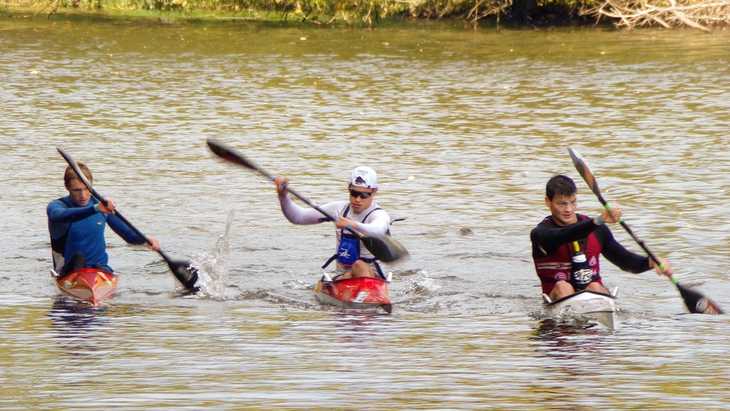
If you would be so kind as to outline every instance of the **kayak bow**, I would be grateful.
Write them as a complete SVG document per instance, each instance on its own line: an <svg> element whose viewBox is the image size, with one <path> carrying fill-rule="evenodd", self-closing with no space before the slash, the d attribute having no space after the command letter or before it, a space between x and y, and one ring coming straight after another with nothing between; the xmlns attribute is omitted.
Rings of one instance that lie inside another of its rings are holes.
<svg viewBox="0 0 730 411"><path fill-rule="evenodd" d="M546 298L545 311L546 315L553 318L576 317L581 317L592 318L612 328L615 326L616 320L615 316L617 311L615 291L611 294L605 294L587 290L582 290L558 300L549 302Z"/></svg>
<svg viewBox="0 0 730 411"><path fill-rule="evenodd" d="M368 277L355 277L357 278L336 279L330 282L325 282L320 279L316 284L314 288L315 297L320 303L332 305L344 308L366 309L381 308L387 313L392 313L392 305L389 295L389 283L383 279Z"/></svg>
<svg viewBox="0 0 730 411"><path fill-rule="evenodd" d="M116 290L118 279L115 274L95 268L82 268L55 279L57 286L61 291L77 300L88 303L94 306L100 305L102 301L110 297Z"/></svg>

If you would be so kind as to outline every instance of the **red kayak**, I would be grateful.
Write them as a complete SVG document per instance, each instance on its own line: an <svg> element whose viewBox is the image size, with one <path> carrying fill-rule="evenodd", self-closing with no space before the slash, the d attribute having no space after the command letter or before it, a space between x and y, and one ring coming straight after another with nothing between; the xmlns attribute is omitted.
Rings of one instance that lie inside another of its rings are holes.
<svg viewBox="0 0 730 411"><path fill-rule="evenodd" d="M110 297L116 290L118 279L115 274L95 268L81 268L66 275L55 279L57 285L60 290L77 300L88 303L94 306L100 305L102 301Z"/></svg>
<svg viewBox="0 0 730 411"><path fill-rule="evenodd" d="M344 308L368 309L377 308L381 308L388 313L392 313L392 305L389 295L389 283L383 279L368 277L358 277L356 278L336 279L330 282L318 281L314 288L315 297L320 303L332 305Z"/></svg>

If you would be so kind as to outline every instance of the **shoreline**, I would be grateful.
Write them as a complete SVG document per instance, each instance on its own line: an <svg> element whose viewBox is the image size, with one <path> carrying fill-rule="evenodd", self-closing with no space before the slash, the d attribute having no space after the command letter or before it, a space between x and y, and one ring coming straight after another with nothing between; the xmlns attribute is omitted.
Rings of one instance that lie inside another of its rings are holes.
<svg viewBox="0 0 730 411"><path fill-rule="evenodd" d="M580 3L565 1L538 6L536 0L513 0L509 3L494 0L465 2L451 8L425 0L417 5L395 0L352 1L342 7L338 1L304 2L292 0L282 0L267 8L246 0L212 0L204 4L201 0L160 0L150 4L145 0L0 0L0 18L43 19L73 21L116 21L164 24L233 24L242 22L285 26L340 27L369 29L415 23L440 22L453 27L461 26L466 29L492 28L523 29L579 27L613 28L630 30L638 28L692 29L706 31L730 28L730 0L721 0L721 4L707 0L681 0L668 6L632 0L618 0L608 3L603 0L585 0Z"/></svg>
<svg viewBox="0 0 730 411"><path fill-rule="evenodd" d="M136 8L123 8L110 6L96 9L85 7L53 7L59 1L35 2L33 6L4 3L0 1L0 18L19 19L43 19L65 21L96 21L167 24L223 24L250 23L287 27L298 26L330 28L359 28L370 29L412 24L434 24L468 29L491 28L506 28L523 29L561 27L584 27L595 26L602 29L613 27L612 23L604 19L597 22L594 16L578 16L577 12L566 9L561 11L554 8L537 10L533 18L521 22L513 18L508 18L503 14L483 15L476 19L456 14L434 18L428 17L420 17L398 14L373 19L366 16L338 14L334 15L304 15L274 10L253 9L239 10L218 10L197 8L182 10L148 10Z"/></svg>

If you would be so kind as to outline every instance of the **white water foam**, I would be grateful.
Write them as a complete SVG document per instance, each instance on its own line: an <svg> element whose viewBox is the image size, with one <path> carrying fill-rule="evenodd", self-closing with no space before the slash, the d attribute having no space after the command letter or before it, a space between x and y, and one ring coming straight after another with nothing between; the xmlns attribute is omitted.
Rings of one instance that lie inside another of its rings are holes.
<svg viewBox="0 0 730 411"><path fill-rule="evenodd" d="M196 256L193 258L195 266L199 267L198 274L199 278L196 284L200 289L197 295L204 298L221 299L225 299L225 287L228 270L227 263L230 252L229 234L235 213L232 209L228 215L224 233L218 238L214 247L210 253Z"/></svg>

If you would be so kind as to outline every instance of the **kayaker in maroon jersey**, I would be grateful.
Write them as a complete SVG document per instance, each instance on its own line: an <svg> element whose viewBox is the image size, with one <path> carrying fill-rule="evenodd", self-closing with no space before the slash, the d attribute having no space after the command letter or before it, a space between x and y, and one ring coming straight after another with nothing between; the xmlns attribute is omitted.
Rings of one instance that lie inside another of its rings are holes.
<svg viewBox="0 0 730 411"><path fill-rule="evenodd" d="M549 180L546 186L545 203L551 213L531 231L532 254L538 276L541 281L543 292L552 302L584 289L609 294L600 277L599 257L602 253L608 260L623 270L639 274L654 267L659 274L671 276L673 271L667 260L660 259L664 272L648 258L629 251L616 241L606 225L620 222L621 210L617 207L603 210L599 216L593 218L577 213L576 186L572 179L563 175L556 175Z"/></svg>

